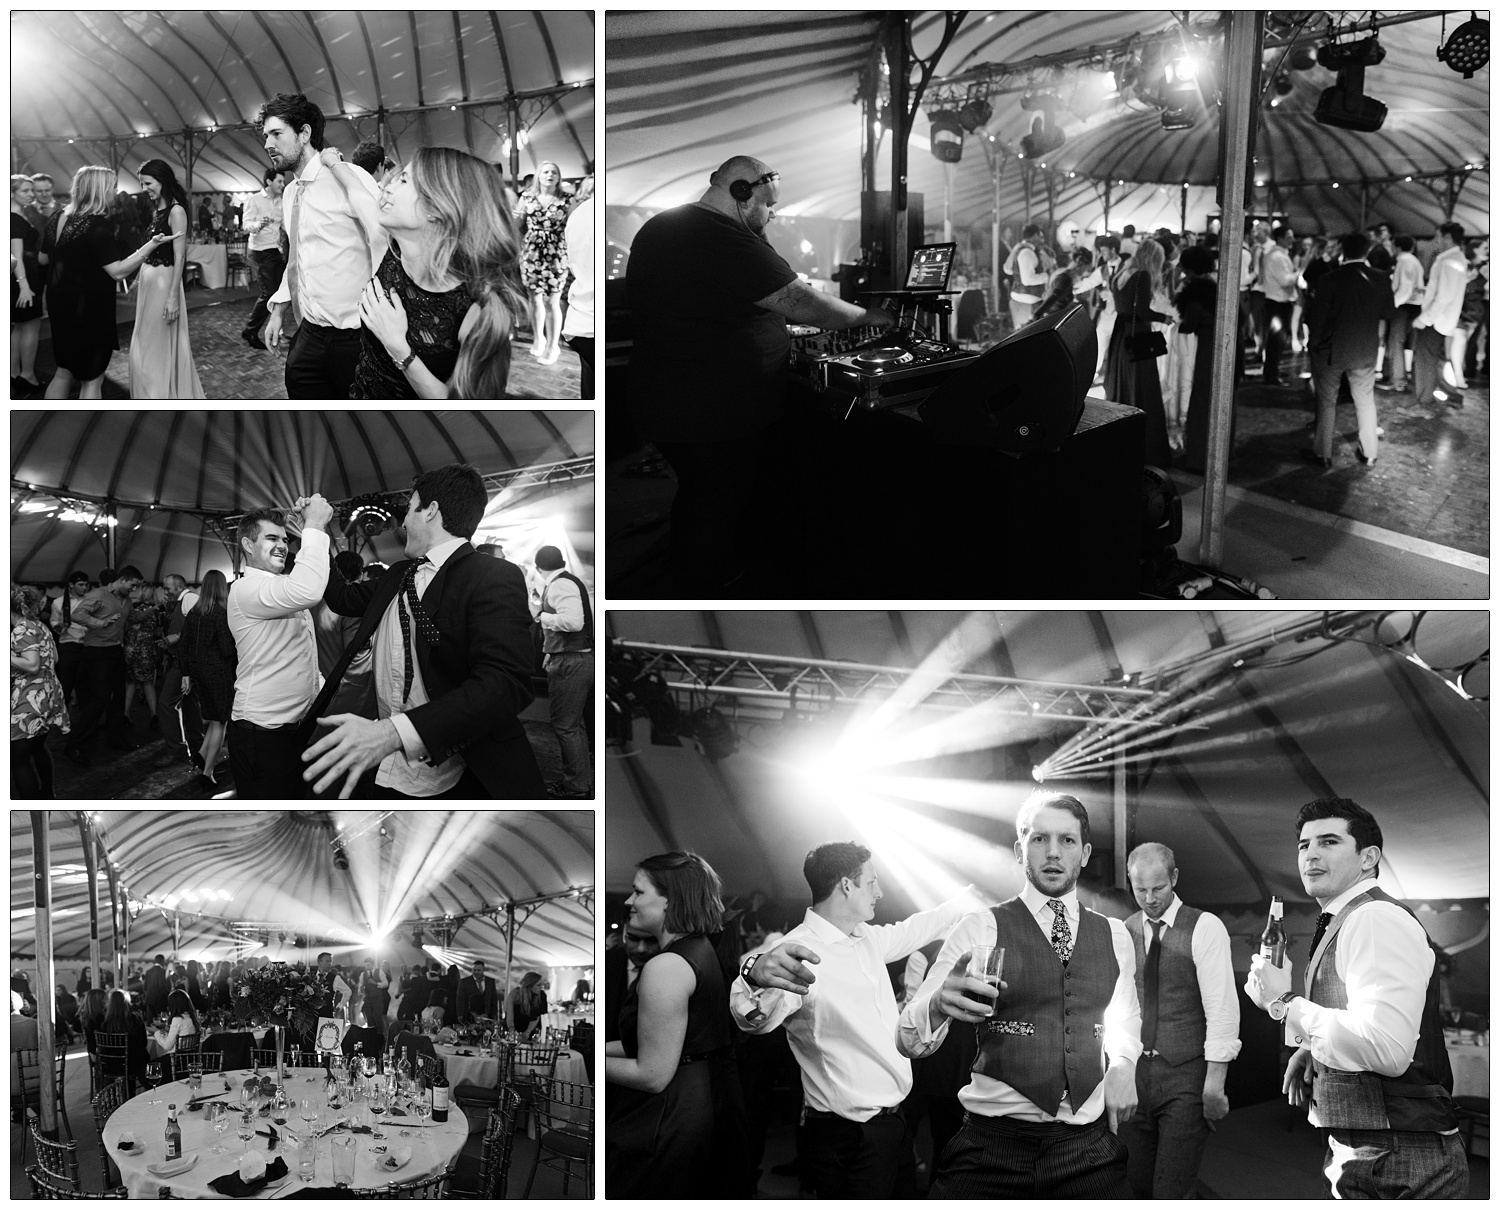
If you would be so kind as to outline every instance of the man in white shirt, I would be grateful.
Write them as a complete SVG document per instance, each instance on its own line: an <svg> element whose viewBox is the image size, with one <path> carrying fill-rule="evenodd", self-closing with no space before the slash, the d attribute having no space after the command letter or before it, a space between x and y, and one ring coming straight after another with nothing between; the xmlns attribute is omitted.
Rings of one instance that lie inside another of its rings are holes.
<svg viewBox="0 0 1500 1210"><path fill-rule="evenodd" d="M241 334L253 348L266 349L258 333L268 318L270 300L280 286L285 268L285 258L282 251L283 222L282 199L284 182L281 169L270 168L263 175L264 185L263 190L250 196L245 204L244 225L248 235L247 254L256 271L260 292L253 310Z"/></svg>
<svg viewBox="0 0 1500 1210"><path fill-rule="evenodd" d="M1275 230L1272 240L1265 245L1261 258L1260 281L1265 300L1264 361L1262 380L1263 385L1281 385L1280 365L1282 354L1290 339L1292 310L1297 297L1297 271L1290 255L1294 234L1290 226L1282 225Z"/></svg>
<svg viewBox="0 0 1500 1210"><path fill-rule="evenodd" d="M1244 298L1249 311L1257 354L1263 353L1266 330L1266 298L1262 267L1264 254L1270 246L1270 225L1262 220L1253 220L1249 249L1249 270Z"/></svg>
<svg viewBox="0 0 1500 1210"><path fill-rule="evenodd" d="M1240 1053L1239 1013L1228 932L1217 916L1186 906L1174 891L1178 876L1173 851L1159 842L1138 845L1126 860L1132 895L1141 909L1126 920L1136 953L1136 988L1142 1011L1142 1056L1136 1065L1137 1114L1121 1124L1120 1136L1129 1149L1128 1175L1138 1198L1180 1199L1194 1196L1204 1147L1213 1121L1226 1117L1229 1107L1224 1087L1228 1064Z"/></svg>
<svg viewBox="0 0 1500 1210"><path fill-rule="evenodd" d="M1023 228L1022 239L1014 255L1014 277L1010 294L1010 310L1014 329L1018 330L1029 323L1046 294L1051 265L1050 255L1044 257L1039 249L1043 238L1042 228L1036 224L1028 224Z"/></svg>
<svg viewBox="0 0 1500 1210"><path fill-rule="evenodd" d="M967 1086L959 1092L966 1120L940 1157L929 1196L937 1198L1129 1198L1125 1145L1111 1132L1136 1110L1135 1065L1141 1050L1133 941L1122 923L1082 907L1075 886L1091 853L1087 810L1073 796L1040 790L1028 799L1017 816L1014 852L1027 877L1021 894L988 911L966 916L951 933L918 993L901 1014L897 1038L901 1052L917 1059L938 1050L954 1021L978 1026L979 1053ZM999 990L968 971L973 946L1000 946L1005 950Z"/></svg>
<svg viewBox="0 0 1500 1210"><path fill-rule="evenodd" d="M268 346L278 347L288 310L299 325L286 361L285 382L290 399L348 399L360 352L360 297L388 249L388 237L381 228L367 229L358 219L341 184L323 166L319 154L324 146L324 115L302 94L279 94L260 112L263 135L273 168L289 172L282 204L288 247L286 273L271 299L264 340ZM349 188L364 188L373 199L380 192L365 170L350 164L345 170L353 179Z"/></svg>
<svg viewBox="0 0 1500 1210"><path fill-rule="evenodd" d="M1422 265L1414 253L1414 239L1409 235L1394 236L1395 260L1393 271L1393 286L1396 314L1389 326L1386 342L1386 381L1376 384L1382 389L1405 392L1408 374L1406 348L1413 334L1413 323L1420 313L1425 291L1425 278Z"/></svg>
<svg viewBox="0 0 1500 1210"><path fill-rule="evenodd" d="M245 565L244 574L230 585L226 612L238 656L230 723L230 764L238 798L298 799L306 796L295 732L321 688L311 608L321 600L328 580L330 539L323 529L334 514L331 505L319 494L296 502L303 513L301 547L292 572L286 573L288 541L286 517L278 510L266 508L248 513L237 530L237 540Z"/></svg>
<svg viewBox="0 0 1500 1210"><path fill-rule="evenodd" d="M1284 1025L1287 1045L1298 1047L1286 1070L1283 1087L1292 1106L1309 1105L1309 1121L1325 1133L1324 1176L1331 1198L1463 1199L1468 1192L1469 1172L1452 1095L1453 1080L1442 1029L1439 981L1432 944L1413 911L1377 887L1384 837L1373 815L1349 799L1327 798L1305 804L1297 815L1299 872L1305 889L1321 908L1300 993L1293 990L1291 963L1278 967L1256 954L1244 988L1251 1000Z"/></svg>
<svg viewBox="0 0 1500 1210"><path fill-rule="evenodd" d="M803 1178L821 1198L885 1198L915 1195L913 1141L901 1107L912 1086L911 1064L896 1048L897 1005L885 967L947 933L976 903L968 892L894 925L870 925L882 894L869 849L841 841L813 849L803 865L814 903L803 920L771 951L747 957L730 992L730 1009L741 1031L763 1035L785 1024L789 1043L802 1071L804 1110L799 1150ZM816 976L803 963L816 964Z"/></svg>
<svg viewBox="0 0 1500 1210"><path fill-rule="evenodd" d="M334 729L302 752L303 776L321 794L334 787L347 799L368 769L360 794L375 797L544 798L545 785L519 716L530 703L534 651L524 575L513 563L480 556L469 542L489 505L483 478L467 464L448 464L415 477L404 524L406 556L373 582L347 583L341 574L330 575L324 600L338 614L362 619L303 725L300 743L305 748L315 723ZM377 720L326 711L349 666L364 643L373 643Z"/></svg>
<svg viewBox="0 0 1500 1210"><path fill-rule="evenodd" d="M550 719L560 745L564 775L561 784L547 787L552 797L592 798L592 762L585 718L594 686L594 619L586 584L567 569L559 547L549 545L538 548L534 560L540 581L531 609L543 632L544 664L548 679Z"/></svg>
<svg viewBox="0 0 1500 1210"><path fill-rule="evenodd" d="M1463 248L1464 230L1461 224L1448 221L1439 227L1437 238L1439 252L1429 269L1423 305L1419 314L1414 320L1414 369L1416 402L1428 405L1437 401L1436 391L1442 390L1447 403L1461 404L1461 397L1452 389L1443 389L1442 368L1447 358L1446 339L1458 329L1467 279L1467 264Z"/></svg>

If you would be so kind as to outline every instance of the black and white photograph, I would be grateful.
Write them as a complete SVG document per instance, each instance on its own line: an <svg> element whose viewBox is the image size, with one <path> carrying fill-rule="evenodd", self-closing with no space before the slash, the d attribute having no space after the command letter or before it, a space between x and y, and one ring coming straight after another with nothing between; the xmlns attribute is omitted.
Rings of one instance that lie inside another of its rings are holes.
<svg viewBox="0 0 1500 1210"><path fill-rule="evenodd" d="M611 407L606 436L610 599L781 600L912 599L1488 599L1489 21L1467 10L1277 11L1071 9L750 12L696 9L606 15L606 303Z"/></svg>
<svg viewBox="0 0 1500 1210"><path fill-rule="evenodd" d="M137 11L49 9L11 12L12 399L593 399L594 181L594 15L591 10Z"/></svg>
<svg viewBox="0 0 1500 1210"><path fill-rule="evenodd" d="M434 798L532 800L593 798L594 413L590 411L364 412L14 411L11 415L11 798Z"/></svg>
<svg viewBox="0 0 1500 1210"><path fill-rule="evenodd" d="M213 811L11 811L10 1018L13 1118L10 1199L530 1198L591 1200L593 1192L595 917L595 816L593 811Z"/></svg>
<svg viewBox="0 0 1500 1210"><path fill-rule="evenodd" d="M1150 1199L1489 1198L1489 613L1452 610L611 610L608 614L604 984L606 1197L633 1199Z"/></svg>

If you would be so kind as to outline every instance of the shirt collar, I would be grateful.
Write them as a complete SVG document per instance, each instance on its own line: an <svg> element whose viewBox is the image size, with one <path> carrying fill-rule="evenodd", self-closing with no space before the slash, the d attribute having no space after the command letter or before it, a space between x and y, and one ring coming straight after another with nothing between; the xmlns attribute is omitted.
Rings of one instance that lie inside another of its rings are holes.
<svg viewBox="0 0 1500 1210"><path fill-rule="evenodd" d="M1170 907L1162 914L1161 921L1166 928L1175 927L1175 920L1182 903L1181 897L1174 893L1173 901ZM1142 910L1143 926L1148 928L1151 923L1151 918Z"/></svg>
<svg viewBox="0 0 1500 1210"><path fill-rule="evenodd" d="M310 183L317 179L322 169L321 152L312 156L309 162L297 175L297 179Z"/></svg>
<svg viewBox="0 0 1500 1210"><path fill-rule="evenodd" d="M551 572L545 573L545 583L549 584L564 572L567 568L558 568Z"/></svg>
<svg viewBox="0 0 1500 1210"><path fill-rule="evenodd" d="M1051 912L1047 905L1051 898L1058 898L1065 906L1065 914L1071 919L1077 919L1079 915L1079 906L1077 897L1076 886L1065 894L1055 897L1046 895L1036 888L1028 879L1022 890L1021 897L1034 916L1038 916L1044 910Z"/></svg>
<svg viewBox="0 0 1500 1210"><path fill-rule="evenodd" d="M1336 915L1357 895L1377 888L1378 880L1371 878L1362 878L1328 903L1321 911L1326 912L1331 915Z"/></svg>
<svg viewBox="0 0 1500 1210"><path fill-rule="evenodd" d="M852 935L847 933L809 907L806 912L803 923L818 939L830 943L848 942L860 934L863 925L857 927Z"/></svg>
<svg viewBox="0 0 1500 1210"><path fill-rule="evenodd" d="M431 548L426 555L433 568L434 572L438 571L455 552L466 543L467 539L460 537L450 539Z"/></svg>

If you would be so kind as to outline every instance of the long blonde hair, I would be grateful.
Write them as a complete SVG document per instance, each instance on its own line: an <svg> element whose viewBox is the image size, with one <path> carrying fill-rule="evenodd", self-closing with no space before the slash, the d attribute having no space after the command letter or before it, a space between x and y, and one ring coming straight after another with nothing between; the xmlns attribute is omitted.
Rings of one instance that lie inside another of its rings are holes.
<svg viewBox="0 0 1500 1210"><path fill-rule="evenodd" d="M94 214L108 215L114 200L117 175L113 169L97 165L89 165L79 168L73 178L71 186L70 217L76 217Z"/></svg>
<svg viewBox="0 0 1500 1210"><path fill-rule="evenodd" d="M549 165L557 171L558 179L554 192L551 196L555 198L563 196L562 185L562 176L560 165L553 161L541 161L532 177L532 182L524 192L538 197L542 196L540 181L542 170Z"/></svg>
<svg viewBox="0 0 1500 1210"><path fill-rule="evenodd" d="M433 266L459 280L480 308L479 317L461 346L452 378L452 398L497 398L504 394L510 363L510 333L514 314L525 304L519 288L519 242L501 176L494 167L468 153L448 147L419 148L411 161L412 178L423 207L440 232L433 253Z"/></svg>
<svg viewBox="0 0 1500 1210"><path fill-rule="evenodd" d="M1153 297L1164 288L1165 253L1161 245L1154 239L1146 238L1139 241L1137 249L1131 259L1132 275L1136 272L1147 273Z"/></svg>

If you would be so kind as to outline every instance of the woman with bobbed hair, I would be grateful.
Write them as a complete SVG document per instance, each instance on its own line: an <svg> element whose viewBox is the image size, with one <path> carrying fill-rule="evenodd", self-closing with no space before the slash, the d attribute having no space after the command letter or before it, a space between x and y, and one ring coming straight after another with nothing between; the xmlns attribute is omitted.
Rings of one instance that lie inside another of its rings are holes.
<svg viewBox="0 0 1500 1210"><path fill-rule="evenodd" d="M53 266L46 292L57 372L47 387L46 398L69 399L76 385L81 400L102 398L102 381L118 342L115 307L115 283L131 276L160 246L180 237L177 233L154 231L143 246L121 258L114 236L112 212L118 177L113 169L93 165L80 168L72 178L70 203L50 218L38 257L41 264Z"/></svg>
<svg viewBox="0 0 1500 1210"><path fill-rule="evenodd" d="M717 1196L725 1160L715 1142L715 1122L729 1088L732 1039L726 980L709 936L722 930L721 881L710 865L695 853L675 851L648 858L637 865L629 906L631 930L652 934L660 947L627 993L619 1015L620 1038L606 1047L608 1105L606 1194L612 1198Z"/></svg>
<svg viewBox="0 0 1500 1210"><path fill-rule="evenodd" d="M373 199L333 148L320 153L366 231L381 227L390 238L390 247L361 299L361 350L350 398L503 398L510 366L510 337L514 313L522 304L518 282L519 244L500 173L485 161L452 147L419 148L407 166L387 179L378 197Z"/></svg>
<svg viewBox="0 0 1500 1210"><path fill-rule="evenodd" d="M162 246L148 254L141 269L137 295L136 319L129 352L131 398L202 399L204 394L191 351L182 278L186 255L184 238L188 228L188 200L171 167L161 159L146 160L137 175L152 205L151 233L177 241L169 247Z"/></svg>

